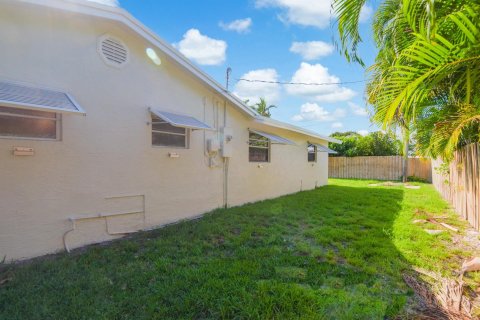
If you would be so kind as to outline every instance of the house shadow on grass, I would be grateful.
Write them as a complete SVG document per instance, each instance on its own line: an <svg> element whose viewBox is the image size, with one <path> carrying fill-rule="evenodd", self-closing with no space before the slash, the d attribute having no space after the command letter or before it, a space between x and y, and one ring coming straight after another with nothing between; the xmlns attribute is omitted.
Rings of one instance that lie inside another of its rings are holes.
<svg viewBox="0 0 480 320"><path fill-rule="evenodd" d="M398 188L366 188L331 185L314 190L210 213L200 220L184 222L154 231L140 233L132 237L114 242L107 246L97 245L71 255L60 254L53 258L36 260L9 269L12 280L0 287L0 319L43 319L48 318L91 319L101 318L116 319L211 319L226 318L249 319L376 319L393 318L399 314L411 292L402 279L402 273L410 267L392 242L395 220L402 210L403 190Z"/></svg>

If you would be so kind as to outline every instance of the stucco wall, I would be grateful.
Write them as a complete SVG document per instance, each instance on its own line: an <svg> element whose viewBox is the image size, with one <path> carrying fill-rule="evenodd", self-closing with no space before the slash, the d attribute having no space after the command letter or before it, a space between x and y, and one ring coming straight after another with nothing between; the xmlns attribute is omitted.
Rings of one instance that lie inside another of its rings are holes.
<svg viewBox="0 0 480 320"><path fill-rule="evenodd" d="M65 91L71 94L86 111L86 116L62 115L62 136L60 141L44 141L0 138L0 258L6 257L7 261L40 255L64 249L63 234L72 228L71 217L93 217L78 223L76 230L68 233L66 240L70 248L115 238L106 231L113 233L148 228L201 214L223 205L224 173L222 158L217 157L218 167L210 168L204 153L205 140L220 135L217 131L192 131L189 149L174 149L151 146L151 135L149 106L192 115L217 129L224 126L224 109L228 128L233 128L233 156L230 160L228 180L228 205L236 205L313 188L327 183L327 155L319 152L317 164L308 163L306 147L308 137L288 131L262 126L238 111L159 52L162 66L156 66L145 56L145 48L152 46L124 27L104 20L36 7L34 11L28 7L0 4L0 79L17 81ZM262 164L248 162L248 127L277 134L296 142L298 146L272 145L271 162ZM118 37L129 47L130 63L120 69L106 65L97 52L97 38L106 33ZM20 157L12 155L13 146L33 147L36 155ZM132 214L99 219L93 216L127 212ZM178 152L180 158L168 158L168 152Z"/></svg>

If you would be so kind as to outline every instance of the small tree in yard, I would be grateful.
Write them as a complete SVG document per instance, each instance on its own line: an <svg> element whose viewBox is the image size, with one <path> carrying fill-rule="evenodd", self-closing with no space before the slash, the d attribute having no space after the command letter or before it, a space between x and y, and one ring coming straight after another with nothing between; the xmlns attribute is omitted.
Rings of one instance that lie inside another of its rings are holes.
<svg viewBox="0 0 480 320"><path fill-rule="evenodd" d="M342 141L341 144L330 143L330 148L337 152L336 156L345 156L349 157L360 156L388 156L401 154L401 143L392 133L384 133L380 131L373 132L365 136L363 136L355 132L336 132L330 135L330 136Z"/></svg>

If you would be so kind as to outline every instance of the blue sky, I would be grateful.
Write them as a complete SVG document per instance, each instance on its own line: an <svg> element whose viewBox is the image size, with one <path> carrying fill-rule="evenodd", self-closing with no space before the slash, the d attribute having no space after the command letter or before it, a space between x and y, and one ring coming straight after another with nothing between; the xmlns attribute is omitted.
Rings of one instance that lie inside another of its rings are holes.
<svg viewBox="0 0 480 320"><path fill-rule="evenodd" d="M349 63L331 46L334 33L330 20L330 0L240 0L234 1L216 0L194 1L120 0L96 0L100 2L115 2L128 11L168 42L173 44L183 53L219 82L225 84L226 67L232 68L230 90L242 98L255 101L261 96L266 98L268 103L278 106L272 112L272 117L324 134L349 130L361 132L378 130L370 124L369 117L366 113L364 97L365 83L322 86L287 85L238 81L239 78L285 82L323 83L359 81L365 79L365 71L358 65ZM366 7L362 17L361 31L365 42L360 49L366 64L372 64L376 51L370 35L371 8Z"/></svg>

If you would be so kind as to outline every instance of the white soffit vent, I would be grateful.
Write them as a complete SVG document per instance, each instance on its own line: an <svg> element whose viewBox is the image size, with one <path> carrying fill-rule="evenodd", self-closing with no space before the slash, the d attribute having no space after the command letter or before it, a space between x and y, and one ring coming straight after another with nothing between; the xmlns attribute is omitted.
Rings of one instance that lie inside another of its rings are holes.
<svg viewBox="0 0 480 320"><path fill-rule="evenodd" d="M178 127L201 130L199 129L210 130L214 130L213 128L197 119L193 117L184 115L176 114L168 112L152 109L150 109L150 112L172 125Z"/></svg>
<svg viewBox="0 0 480 320"><path fill-rule="evenodd" d="M261 131L253 130L250 129L249 131L255 133L268 139L273 143L280 144L292 145L296 145L295 143L287 139L273 134L267 133Z"/></svg>
<svg viewBox="0 0 480 320"><path fill-rule="evenodd" d="M50 111L54 111L62 113L73 113L86 114L83 110L68 93L62 92L30 86L23 85L0 80L0 105L10 107L38 110Z"/></svg>
<svg viewBox="0 0 480 320"><path fill-rule="evenodd" d="M106 63L111 66L117 67L121 67L125 65L128 61L129 57L129 52L127 47L122 41L117 38L113 37L109 35L105 35L99 38L98 47L98 51L101 56Z"/></svg>

